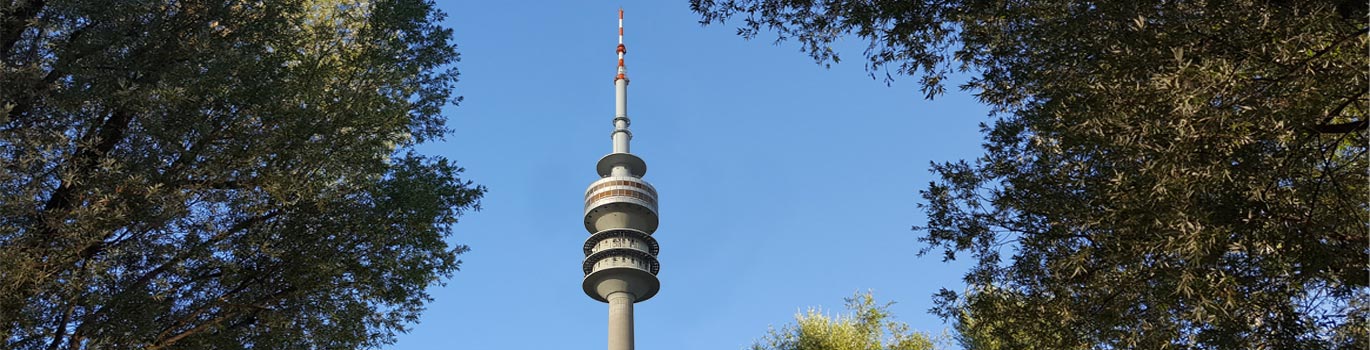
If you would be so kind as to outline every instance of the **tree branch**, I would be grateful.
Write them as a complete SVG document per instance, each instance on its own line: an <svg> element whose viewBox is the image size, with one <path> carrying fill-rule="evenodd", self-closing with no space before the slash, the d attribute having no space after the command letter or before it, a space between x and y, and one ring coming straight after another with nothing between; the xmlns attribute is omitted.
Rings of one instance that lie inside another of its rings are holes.
<svg viewBox="0 0 1370 350"><path fill-rule="evenodd" d="M55 325L55 333L51 342L48 348L50 350L57 350L61 344L61 340L64 338L67 329L67 325L70 321L76 307L77 307L77 303L71 302Z"/></svg>
<svg viewBox="0 0 1370 350"><path fill-rule="evenodd" d="M122 109L115 109L99 128L90 133L86 134L78 144L72 160L73 172L84 173L101 158L108 154L118 143L122 141L133 118L132 114ZM44 211L69 209L73 203L74 189L71 183L63 181L45 204ZM96 143L90 147L83 146L92 142Z"/></svg>
<svg viewBox="0 0 1370 350"><path fill-rule="evenodd" d="M1321 124L1312 126L1311 129L1316 132L1323 134L1344 134L1366 130L1368 125L1367 120L1360 120L1358 121L1334 124Z"/></svg>
<svg viewBox="0 0 1370 350"><path fill-rule="evenodd" d="M212 319L189 330L182 332L164 340L158 342L145 348L147 350L160 350L172 345L184 338L194 334L202 332L210 327L218 324L231 317L236 315L238 313L232 312L225 312L225 313Z"/></svg>

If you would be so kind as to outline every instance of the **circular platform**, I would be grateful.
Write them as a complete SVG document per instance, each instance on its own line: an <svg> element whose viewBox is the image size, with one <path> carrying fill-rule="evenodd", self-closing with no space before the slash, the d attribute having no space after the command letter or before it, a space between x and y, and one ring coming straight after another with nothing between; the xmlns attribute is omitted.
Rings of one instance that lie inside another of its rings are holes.
<svg viewBox="0 0 1370 350"><path fill-rule="evenodd" d="M612 169L615 165L624 165L628 167L631 174L637 177L643 177L647 170L647 165L642 159L630 153L610 153L599 160L596 166L597 173L602 177L607 177L611 175Z"/></svg>
<svg viewBox="0 0 1370 350"><path fill-rule="evenodd" d="M660 289L660 281L656 276L639 269L623 267L599 270L585 276L582 284L583 290L588 296L601 302L608 302L606 296L615 292L629 292L635 296L634 303L647 300L655 296Z"/></svg>
<svg viewBox="0 0 1370 350"><path fill-rule="evenodd" d="M612 238L626 238L635 239L643 242L647 247L650 254L655 255L659 254L659 243L649 234L637 230L623 228L625 229L613 229L601 231L593 234L586 240L583 246L584 254L588 256L594 252L594 247L602 241Z"/></svg>

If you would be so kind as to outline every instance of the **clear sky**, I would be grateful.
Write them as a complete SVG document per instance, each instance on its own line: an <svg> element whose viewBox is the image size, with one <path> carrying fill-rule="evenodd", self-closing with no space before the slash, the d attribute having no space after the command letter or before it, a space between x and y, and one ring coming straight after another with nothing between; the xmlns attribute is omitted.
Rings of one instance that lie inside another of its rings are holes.
<svg viewBox="0 0 1370 350"><path fill-rule="evenodd" d="M441 1L461 53L459 93L466 101L446 111L453 133L444 141L421 146L421 152L449 157L467 169L465 177L489 188L481 211L467 214L455 228L452 241L472 246L459 272L443 286L430 289L435 299L410 333L402 335L392 349L602 349L606 347L607 305L588 298L581 289L583 191L595 179L594 162L610 151L617 8L624 7L633 150L650 165L645 178L660 191L661 292L652 299L636 305L636 348L660 350L742 349L773 326L791 322L796 312L813 305L838 310L844 297L869 289L881 300L896 301L891 311L915 328L939 335L949 326L927 311L938 288L963 289L964 263L942 263L940 254L915 256L922 246L911 226L925 223L917 193L931 181L928 164L980 155L978 126L988 111L965 92L953 91L933 101L923 100L909 77L887 86L865 74L858 41L838 47L847 61L827 69L813 63L794 43L772 44L773 35L745 42L731 25L702 27L686 0L621 2L591 1Z"/></svg>

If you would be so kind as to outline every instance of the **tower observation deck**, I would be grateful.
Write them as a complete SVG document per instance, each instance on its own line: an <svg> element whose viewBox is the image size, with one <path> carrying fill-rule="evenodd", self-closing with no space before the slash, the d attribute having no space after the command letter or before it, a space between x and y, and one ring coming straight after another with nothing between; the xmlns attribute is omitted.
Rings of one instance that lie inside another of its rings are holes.
<svg viewBox="0 0 1370 350"><path fill-rule="evenodd" d="M586 256L581 267L585 273L582 288L590 298L609 304L608 350L630 350L634 348L633 327L633 303L651 299L661 287L657 277L659 245L652 235L658 227L657 192L654 187L642 179L647 169L644 161L630 152L629 143L632 137L626 103L628 80L624 63L626 48L623 42L623 11L619 9L619 42L616 50L618 59L617 72L614 79L616 104L612 135L613 152L599 159L596 169L600 179L591 183L585 193L584 224L590 235L582 247Z"/></svg>

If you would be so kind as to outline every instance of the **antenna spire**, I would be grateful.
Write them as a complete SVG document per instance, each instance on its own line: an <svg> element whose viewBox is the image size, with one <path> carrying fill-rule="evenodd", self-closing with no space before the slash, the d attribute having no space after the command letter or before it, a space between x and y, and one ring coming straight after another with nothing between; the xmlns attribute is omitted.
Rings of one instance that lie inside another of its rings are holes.
<svg viewBox="0 0 1370 350"><path fill-rule="evenodd" d="M624 45L623 36L624 32L623 27L623 10L621 7L618 12L619 21L618 34L618 45L616 50L618 59L617 72L615 79L615 81L621 79L626 81L626 70L624 62L624 58L626 53L626 46Z"/></svg>
<svg viewBox="0 0 1370 350"><path fill-rule="evenodd" d="M626 47L623 43L623 9L619 8L619 43L616 50L618 59L617 73L614 79L616 103L614 123L615 128L612 134L614 153L628 153L631 133L628 129L631 122L627 114L627 88L629 80L626 76L626 68L624 64L624 57L626 53Z"/></svg>

